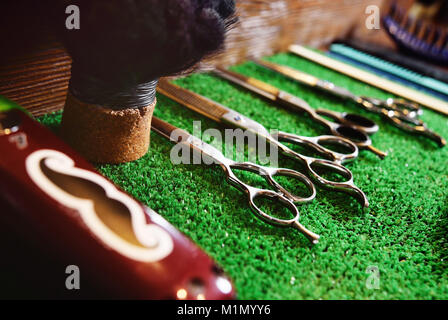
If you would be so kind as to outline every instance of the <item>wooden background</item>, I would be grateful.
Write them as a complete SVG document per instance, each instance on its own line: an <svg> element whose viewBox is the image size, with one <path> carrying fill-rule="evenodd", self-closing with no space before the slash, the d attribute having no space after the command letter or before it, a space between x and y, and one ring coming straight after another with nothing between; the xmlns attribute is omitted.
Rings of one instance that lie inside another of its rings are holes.
<svg viewBox="0 0 448 320"><path fill-rule="evenodd" d="M366 29L364 25L366 17L365 10L368 5L377 5L381 7L385 1L381 0L237 0L237 11L240 19L235 28L230 31L226 44L226 50L212 60L201 63L201 68L206 69L216 64L228 65L242 62L248 57L268 55L281 51L285 51L290 44L297 43L320 47L324 46L337 37L345 37L351 34L359 34L364 37L383 38L380 31ZM28 109L37 116L63 108L65 101L70 75L71 59L60 44L50 36L44 36L32 46L25 46L26 50L15 50L9 55L3 55L0 67L0 93ZM2 30L13 34L15 30ZM30 39L23 39L24 43Z"/></svg>

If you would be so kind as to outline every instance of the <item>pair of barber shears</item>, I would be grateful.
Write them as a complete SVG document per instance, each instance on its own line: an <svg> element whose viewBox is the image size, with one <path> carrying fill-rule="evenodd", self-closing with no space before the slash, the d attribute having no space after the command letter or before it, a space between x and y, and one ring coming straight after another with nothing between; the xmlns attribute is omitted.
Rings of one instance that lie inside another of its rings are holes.
<svg viewBox="0 0 448 320"><path fill-rule="evenodd" d="M311 75L292 68L262 60L253 60L257 64L281 74L302 84L319 89L325 92L353 102L367 110L375 113L380 114L397 127L408 132L425 136L436 142L441 148L446 144L446 140L435 132L429 129L423 121L418 118L423 112L417 104L401 99L389 98L385 100L374 98L356 95L344 88L338 86L328 81L317 78Z"/></svg>
<svg viewBox="0 0 448 320"><path fill-rule="evenodd" d="M340 113L324 109L319 109L315 110L306 102L302 99L279 89L271 85L254 78L249 77L218 67L212 73L223 78L233 83L237 84L270 100L287 107L294 111L306 112L317 122L327 127L333 135L344 137L354 142L359 149L366 149L371 151L383 159L386 155L385 152L379 150L373 146L369 135L378 131L379 126L369 119L356 114L346 113ZM337 122L328 120L324 116L331 118Z"/></svg>
<svg viewBox="0 0 448 320"><path fill-rule="evenodd" d="M357 198L363 207L368 207L368 202L367 198L362 190L354 184L352 172L340 163L352 159L358 155L358 148L350 140L340 137L332 136L304 137L280 131L275 138L263 125L235 111L207 98L171 83L165 79L160 79L159 83L157 88L158 92L168 97L184 106L205 116L215 121L253 132L275 146L285 155L304 164L309 176L314 179L317 183L323 187L339 191L345 192ZM280 141L287 142L313 148L323 155L330 156L333 160L320 159L304 155L292 150ZM347 156L323 147L320 143L329 143L342 145L346 147L352 147L353 152ZM330 181L319 174L315 169L325 169L344 177L345 181Z"/></svg>
<svg viewBox="0 0 448 320"><path fill-rule="evenodd" d="M315 198L316 192L314 185L306 176L299 172L290 169L266 167L250 162L236 162L231 159L225 157L222 152L198 138L190 134L186 131L178 128L160 119L153 117L152 120L151 129L168 139L176 143L181 143L186 145L211 160L204 163L219 164L225 172L227 179L229 183L247 194L250 207L256 216L262 220L272 225L283 227L292 227L297 229L302 233L314 244L318 242L319 236L304 227L299 221L299 211L293 202L308 202ZM262 197L271 199L277 201L289 210L294 217L291 219L284 219L273 216L263 211L256 203L256 199ZM277 182L274 177L279 175L292 177L303 183L311 194L305 198L293 194ZM233 169L249 171L258 174L265 179L274 190L261 189L249 185L240 180L233 171Z"/></svg>

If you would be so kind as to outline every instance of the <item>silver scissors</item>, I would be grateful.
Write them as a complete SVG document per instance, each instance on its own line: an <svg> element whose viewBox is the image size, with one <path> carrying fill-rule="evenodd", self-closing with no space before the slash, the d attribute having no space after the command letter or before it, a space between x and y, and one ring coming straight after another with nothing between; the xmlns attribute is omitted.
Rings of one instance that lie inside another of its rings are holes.
<svg viewBox="0 0 448 320"><path fill-rule="evenodd" d="M352 101L369 111L380 114L397 127L408 132L425 136L433 140L441 147L446 144L446 140L438 134L427 128L426 124L418 118L422 111L417 104L401 99L395 99L391 98L384 100L368 97L355 95L348 90L344 88L339 87L328 81L320 79L308 74L289 67L284 66L262 60L253 60L256 64L277 72L298 82L323 91L339 97L345 99Z"/></svg>
<svg viewBox="0 0 448 320"><path fill-rule="evenodd" d="M275 146L285 155L304 164L308 173L316 182L322 186L333 190L345 192L357 198L363 207L368 207L368 201L363 191L354 184L352 173L338 161L325 160L303 155L291 149L279 141L281 141L311 147L323 154L335 158L341 156L333 151L320 146L319 143L325 142L342 145L354 148L353 156L357 156L358 148L349 140L341 137L331 136L322 136L310 138L283 132L279 132L275 138L266 128L257 122L239 113L212 100L171 83L164 79L160 79L158 84L157 91L186 107L203 115L215 121L229 125L249 131L265 139L271 144ZM342 182L328 180L319 174L315 169L326 169L343 177L346 180ZM343 161L348 159L343 157Z"/></svg>
<svg viewBox="0 0 448 320"><path fill-rule="evenodd" d="M319 109L315 110L306 102L302 99L279 89L271 85L254 78L249 77L218 67L212 73L231 82L237 84L270 100L278 103L295 111L305 112L311 116L313 120L327 127L333 135L344 137L354 142L359 149L366 149L383 158L388 154L374 147L368 134L376 133L380 127L372 121L360 115L347 113L341 113L324 109ZM323 117L324 115L338 122L330 121Z"/></svg>
<svg viewBox="0 0 448 320"><path fill-rule="evenodd" d="M282 227L292 227L298 230L302 233L314 244L318 242L319 236L304 227L299 221L299 211L293 202L308 202L315 198L316 192L314 185L305 175L293 170L282 168L274 168L261 166L257 164L248 162L236 162L231 159L227 158L217 149L185 131L174 126L153 116L152 120L151 129L173 142L185 144L189 147L207 157L210 161L203 161L207 163L219 164L225 172L228 182L238 189L246 193L250 207L256 216L262 220L272 225ZM259 208L254 201L258 198L267 198L276 200L291 212L294 217L291 219L283 219L272 216ZM308 197L304 198L295 195L289 192L274 179L275 175L280 175L292 177L302 182L312 194ZM256 173L265 179L269 185L273 187L276 191L258 188L248 185L237 178L232 169L243 170Z"/></svg>
<svg viewBox="0 0 448 320"><path fill-rule="evenodd" d="M361 105L366 109L381 115L390 121L397 127L405 131L415 134L419 134L427 137L436 142L441 147L446 146L446 140L438 134L428 128L426 124L420 119L418 117L421 113L421 109L416 109L396 107L397 105L397 100L403 100L401 99L395 99L390 98L386 100L381 100L374 98L359 96L354 95L345 89L337 87L333 90L338 91L338 95L346 99L350 99ZM332 83L327 83L325 84L331 87Z"/></svg>

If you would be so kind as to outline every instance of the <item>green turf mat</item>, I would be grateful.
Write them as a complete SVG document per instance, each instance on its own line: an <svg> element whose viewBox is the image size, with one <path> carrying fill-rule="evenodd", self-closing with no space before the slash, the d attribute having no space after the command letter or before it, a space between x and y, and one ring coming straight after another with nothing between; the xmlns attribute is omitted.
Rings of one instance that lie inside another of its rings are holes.
<svg viewBox="0 0 448 320"><path fill-rule="evenodd" d="M318 195L314 201L300 206L301 222L311 230L321 235L320 243L313 248L300 233L292 229L279 229L261 222L251 214L244 195L226 183L223 171L218 166L190 165L172 165L169 154L173 144L155 133L151 133L151 148L148 154L140 160L121 165L101 165L100 171L137 198L157 211L178 228L189 236L221 264L234 281L240 299L415 299L448 298L448 147L440 149L430 140L403 132L383 120L377 115L368 113L356 106L313 91L251 63L246 63L232 69L260 79L300 96L315 108L321 107L339 111L357 112L380 123L380 131L371 137L375 146L390 153L384 161L366 151L361 151L358 160L347 165L354 175L355 183L364 190L370 200L370 208L363 211L352 197L318 188ZM269 129L276 129L308 136L327 134L325 128L313 122L305 115L294 115L218 78L205 74L197 74L175 81L180 85L220 102L262 123ZM280 54L266 59L297 68L345 87L356 93L381 98L389 97L386 93L289 54ZM191 132L194 120L201 120L202 130L210 128L223 129L214 122L192 112L159 94L155 115ZM448 139L448 118L425 109L422 119L434 130ZM366 270L373 266L378 267L380 272L379 289L370 289L366 284L370 275ZM60 113L41 117L42 123L56 128L60 120ZM299 169L300 167L288 161L281 161L280 165Z"/></svg>

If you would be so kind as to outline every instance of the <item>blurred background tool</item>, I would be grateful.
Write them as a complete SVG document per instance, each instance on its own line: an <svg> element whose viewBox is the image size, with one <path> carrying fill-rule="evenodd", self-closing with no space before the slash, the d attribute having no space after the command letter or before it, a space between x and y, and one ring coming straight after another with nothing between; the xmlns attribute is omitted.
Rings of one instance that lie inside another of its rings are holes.
<svg viewBox="0 0 448 320"><path fill-rule="evenodd" d="M423 59L440 64L448 64L448 1L444 0L417 0L410 4L394 0L391 4L382 19L385 28L389 35L395 42L402 51L418 56Z"/></svg>
<svg viewBox="0 0 448 320"><path fill-rule="evenodd" d="M448 100L448 84L430 77L422 75L410 70L373 56L341 44L332 44L329 51L331 52L358 63L362 66L366 66L384 75L390 75L395 76L394 78L403 83L412 85L421 90L429 91L430 93L435 94L439 97L445 100Z"/></svg>
<svg viewBox="0 0 448 320"><path fill-rule="evenodd" d="M356 198L363 207L369 207L368 199L362 190L354 184L352 172L340 163L342 162L352 160L358 156L358 148L351 141L341 137L333 136L304 137L280 131L274 136L261 124L233 110L205 97L171 83L165 79L161 79L157 88L158 92L168 97L182 105L215 121L251 132L263 138L272 145L276 146L281 153L303 165L309 176L322 187L328 189L347 193ZM288 147L280 141L312 148L323 156L333 160L320 159L305 155L295 151ZM324 143L330 144L352 149L353 151L347 154L341 154L323 146ZM322 170L333 173L336 177L327 178L323 176ZM342 176L343 181L339 181Z"/></svg>
<svg viewBox="0 0 448 320"><path fill-rule="evenodd" d="M441 147L445 145L447 141L426 127L425 123L421 120L417 118L421 112L417 105L400 99L395 99L391 98L384 100L356 95L344 88L338 87L334 84L328 81L320 79L292 68L276 64L262 60L255 60L256 63L271 70L278 72L298 82L323 91L332 95L351 101L369 111L380 114L384 117L392 122L396 126L408 132L425 136L433 140Z"/></svg>
<svg viewBox="0 0 448 320"><path fill-rule="evenodd" d="M322 54L299 45L291 45L289 51L301 57L324 66L332 70L336 71L373 86L389 92L427 107L448 116L448 103L440 99L436 98L386 79L337 60L329 57Z"/></svg>
<svg viewBox="0 0 448 320"><path fill-rule="evenodd" d="M353 141L359 149L369 150L381 158L383 158L388 154L379 150L372 145L372 141L368 135L378 131L378 126L371 120L356 114L340 113L323 109L314 110L307 102L296 96L290 94L266 83L256 79L239 74L223 68L218 67L212 72L216 75L241 86L270 100L287 107L294 112L307 113L312 119L328 128L333 135L340 136ZM338 122L330 121L323 117L324 115L333 119Z"/></svg>
<svg viewBox="0 0 448 320"><path fill-rule="evenodd" d="M448 71L435 65L408 54L405 54L384 45L385 44L380 44L358 39L338 39L332 43L335 44L341 44L363 52L397 65L406 68L422 75L436 79L443 82L448 83Z"/></svg>

